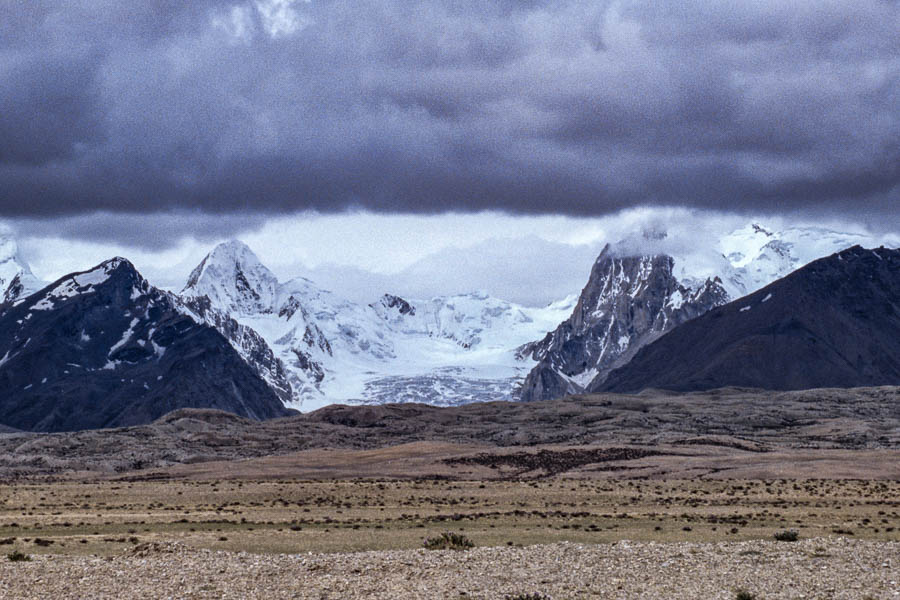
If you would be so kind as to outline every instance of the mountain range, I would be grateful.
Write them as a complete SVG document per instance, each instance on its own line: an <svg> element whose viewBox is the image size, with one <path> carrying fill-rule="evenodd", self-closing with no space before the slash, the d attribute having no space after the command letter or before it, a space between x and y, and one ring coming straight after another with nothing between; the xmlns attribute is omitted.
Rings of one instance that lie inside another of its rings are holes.
<svg viewBox="0 0 900 600"><path fill-rule="evenodd" d="M306 410L334 402L355 403L422 402L438 405L453 405L485 399L510 400L529 366L516 358L515 349L543 334L571 312L571 299L539 309L521 306L492 297L482 292L417 301L387 294L367 305L348 301L301 277L281 283L247 246L237 240L218 245L192 272L180 295L191 303L206 299L211 307L233 317L238 322L258 332L283 365L292 390L287 405Z"/></svg>
<svg viewBox="0 0 900 600"><path fill-rule="evenodd" d="M544 400L582 391L692 386L738 381L705 375L684 379L683 374L714 364L734 364L746 344L728 341L745 323L713 316L731 313L734 299L744 298L761 315L760 328L771 320L788 319L792 305L757 298L762 287L802 279L806 262L870 239L854 234L806 228L771 231L755 223L710 242L685 244L656 229L607 245L596 260L582 293L541 308L521 306L480 292L418 300L383 291L368 304L351 302L301 277L281 282L244 243L234 240L216 246L192 272L179 294L153 288L126 259L115 258L85 272L68 275L48 286L34 277L10 236L0 238L0 352L1 424L21 429L52 430L136 424L182 406L215 407L257 419L283 415L291 408L307 411L332 403L363 404L418 402L444 406L491 400ZM856 306L825 293L817 300L803 296L810 324L824 311L868 313L896 305L896 290L889 281L881 294L860 294ZM891 275L892 251L877 251L885 260L879 271L870 255L837 254L845 269L854 269L859 283ZM845 386L880 381L897 382L894 373L875 360L875 350L858 353L860 364L875 365L874 372L834 379ZM705 353L672 343L686 332L704 339ZM809 325L816 343L839 344L841 340ZM774 378L768 387L795 390L793 382ZM674 354L697 363L675 369ZM731 385L767 385L763 376ZM822 381L811 368L809 386ZM712 326L716 335L695 333ZM793 287L778 298L801 293Z"/></svg>

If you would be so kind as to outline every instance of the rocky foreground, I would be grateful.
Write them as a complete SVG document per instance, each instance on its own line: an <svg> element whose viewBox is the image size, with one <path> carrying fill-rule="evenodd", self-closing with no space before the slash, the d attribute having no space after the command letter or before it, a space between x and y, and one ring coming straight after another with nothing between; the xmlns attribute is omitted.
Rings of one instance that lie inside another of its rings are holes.
<svg viewBox="0 0 900 600"><path fill-rule="evenodd" d="M44 555L27 562L0 561L0 598L198 598L422 599L469 598L500 599L530 597L556 600L592 598L735 599L741 589L759 600L810 598L846 599L889 598L900 596L900 543L830 538L792 542L758 541L711 543L640 543L625 541L607 545L556 544L521 547L476 548L466 551L439 551L417 550L339 554L259 555L193 549L177 543L147 544L114 558Z"/></svg>

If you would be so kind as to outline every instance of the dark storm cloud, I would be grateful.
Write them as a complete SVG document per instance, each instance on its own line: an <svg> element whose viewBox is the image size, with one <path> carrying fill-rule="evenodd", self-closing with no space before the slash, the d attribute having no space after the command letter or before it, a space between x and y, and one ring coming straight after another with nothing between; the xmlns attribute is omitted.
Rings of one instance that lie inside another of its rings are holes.
<svg viewBox="0 0 900 600"><path fill-rule="evenodd" d="M900 190L900 4L883 0L781 2L500 2L380 0L149 2L116 1L44 2L8 1L0 11L0 198L1 215L36 218L103 211L133 213L176 210L242 214L355 208L406 212L495 209L526 213L600 214L642 204L776 211L816 210L896 215Z"/></svg>
<svg viewBox="0 0 900 600"><path fill-rule="evenodd" d="M246 234L254 232L264 226L267 220L265 215L257 212L233 212L225 214L208 213L197 210L178 210L167 212L144 213L96 212L44 218L20 218L10 222L19 239L42 240L49 238L69 238L94 240L107 244L136 247L148 250L165 250L184 238L207 243L215 242L239 232Z"/></svg>

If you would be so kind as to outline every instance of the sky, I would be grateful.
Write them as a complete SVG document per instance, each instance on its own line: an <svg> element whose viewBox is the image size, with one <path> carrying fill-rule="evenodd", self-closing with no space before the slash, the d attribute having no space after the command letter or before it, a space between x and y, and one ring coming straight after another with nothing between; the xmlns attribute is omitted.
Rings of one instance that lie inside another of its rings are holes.
<svg viewBox="0 0 900 600"><path fill-rule="evenodd" d="M757 218L828 223L880 232L900 231L900 2L896 0L733 1L417 0L157 0L4 0L0 9L0 220L15 230L38 275L50 278L115 253L126 255L162 285L175 286L215 242L235 237L246 240L280 276L309 275L352 293L400 283L423 294L491 285L507 297L542 302L585 278L598 247L616 231L650 218L717 227Z"/></svg>

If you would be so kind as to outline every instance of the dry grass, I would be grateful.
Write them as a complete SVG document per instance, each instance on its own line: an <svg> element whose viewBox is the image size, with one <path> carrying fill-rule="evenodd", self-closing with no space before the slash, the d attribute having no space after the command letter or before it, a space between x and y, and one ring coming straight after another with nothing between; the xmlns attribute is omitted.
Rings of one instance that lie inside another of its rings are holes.
<svg viewBox="0 0 900 600"><path fill-rule="evenodd" d="M580 480L557 478L532 481L455 481L437 480L373 481L260 481L68 482L0 485L0 540L7 552L114 555L145 541L177 540L194 547L263 553L330 552L421 548L424 539L449 530L463 534L479 547L559 542L602 543L622 540L699 542L768 539L783 529L797 530L802 539L841 535L874 540L900 541L900 482L855 480L681 481L633 480Z"/></svg>

